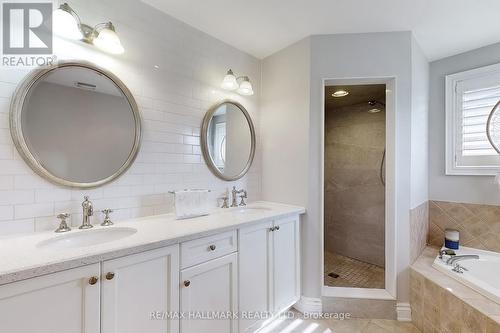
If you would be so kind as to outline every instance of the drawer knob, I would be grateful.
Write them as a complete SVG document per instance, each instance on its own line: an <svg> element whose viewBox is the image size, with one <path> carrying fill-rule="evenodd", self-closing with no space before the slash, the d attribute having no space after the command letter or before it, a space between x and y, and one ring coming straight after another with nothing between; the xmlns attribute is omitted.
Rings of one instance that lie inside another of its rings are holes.
<svg viewBox="0 0 500 333"><path fill-rule="evenodd" d="M216 249L216 245L210 245L209 248L209 250L214 251Z"/></svg>
<svg viewBox="0 0 500 333"><path fill-rule="evenodd" d="M89 284L91 285L95 285L98 281L98 277L94 276L92 276L89 280Z"/></svg>
<svg viewBox="0 0 500 333"><path fill-rule="evenodd" d="M189 280L185 280L183 284L184 284L185 287L189 287L191 283Z"/></svg>
<svg viewBox="0 0 500 333"><path fill-rule="evenodd" d="M112 280L114 278L115 274L116 273L110 272L108 272L105 277L106 277L107 280Z"/></svg>

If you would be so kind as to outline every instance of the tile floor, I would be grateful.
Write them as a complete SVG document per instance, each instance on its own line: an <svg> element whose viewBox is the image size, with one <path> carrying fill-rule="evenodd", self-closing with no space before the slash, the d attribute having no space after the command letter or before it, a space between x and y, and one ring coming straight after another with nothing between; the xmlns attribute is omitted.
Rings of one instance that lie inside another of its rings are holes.
<svg viewBox="0 0 500 333"><path fill-rule="evenodd" d="M324 257L324 282L326 286L337 287L375 288L384 289L385 285L385 273L384 268L371 264L337 254L325 251ZM340 276L335 279L327 274L334 272Z"/></svg>
<svg viewBox="0 0 500 333"><path fill-rule="evenodd" d="M258 333L421 333L412 323L404 322L400 322L393 320L371 319L349 319L344 320L322 319L306 319L297 313L294 318L284 319L279 319L273 322Z"/></svg>

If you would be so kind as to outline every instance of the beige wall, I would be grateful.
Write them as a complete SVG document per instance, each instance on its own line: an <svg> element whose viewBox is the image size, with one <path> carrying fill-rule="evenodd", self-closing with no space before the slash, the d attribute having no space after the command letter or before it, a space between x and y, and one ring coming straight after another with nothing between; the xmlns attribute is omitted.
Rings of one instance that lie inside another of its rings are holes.
<svg viewBox="0 0 500 333"><path fill-rule="evenodd" d="M325 110L325 231L324 238L325 250L384 267L385 261L385 189L380 179L380 167L385 147L385 111L374 114L366 113L371 107L366 103Z"/></svg>
<svg viewBox="0 0 500 333"><path fill-rule="evenodd" d="M414 208L410 212L410 262L413 263L419 256L426 247L429 229L429 202L425 200L425 202Z"/></svg>
<svg viewBox="0 0 500 333"><path fill-rule="evenodd" d="M447 228L455 229L460 231L460 244L469 247L493 251L500 252L500 206L458 203L439 201L429 201L429 245L442 246L444 239L444 230Z"/></svg>

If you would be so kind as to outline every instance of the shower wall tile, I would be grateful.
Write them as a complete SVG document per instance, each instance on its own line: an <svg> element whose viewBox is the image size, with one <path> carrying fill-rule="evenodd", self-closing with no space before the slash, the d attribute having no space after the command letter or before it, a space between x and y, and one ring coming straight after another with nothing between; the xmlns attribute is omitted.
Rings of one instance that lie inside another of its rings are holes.
<svg viewBox="0 0 500 333"><path fill-rule="evenodd" d="M446 202L442 201L429 201L429 234L428 239L430 245L438 246L442 246L444 239L444 229L449 228L459 230L460 234L460 244L465 246L493 251L500 252L500 206Z"/></svg>
<svg viewBox="0 0 500 333"><path fill-rule="evenodd" d="M429 231L429 202L426 201L419 206L415 208L410 211L410 254L411 264L415 261L425 248L427 244L427 239Z"/></svg>
<svg viewBox="0 0 500 333"><path fill-rule="evenodd" d="M385 146L385 112L374 114L367 114L368 106L364 103L327 111L325 124L325 250L384 267L385 259L385 189L380 180L380 168Z"/></svg>

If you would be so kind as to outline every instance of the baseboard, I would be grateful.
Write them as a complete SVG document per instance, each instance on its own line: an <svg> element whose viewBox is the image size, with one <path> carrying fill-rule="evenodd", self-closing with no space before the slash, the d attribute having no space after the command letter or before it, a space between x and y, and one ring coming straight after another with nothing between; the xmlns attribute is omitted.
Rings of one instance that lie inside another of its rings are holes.
<svg viewBox="0 0 500 333"><path fill-rule="evenodd" d="M321 298L316 298L304 297L302 296L299 300L293 307L298 311L302 313L321 313L322 311L322 303Z"/></svg>
<svg viewBox="0 0 500 333"><path fill-rule="evenodd" d="M409 322L412 320L411 315L411 308L409 303L397 303L396 308L397 316L397 320L400 321L404 321Z"/></svg>

